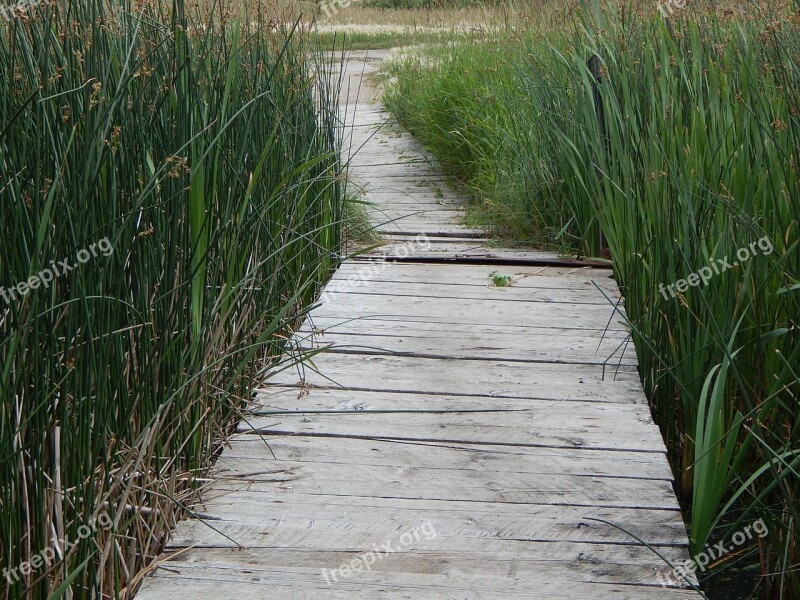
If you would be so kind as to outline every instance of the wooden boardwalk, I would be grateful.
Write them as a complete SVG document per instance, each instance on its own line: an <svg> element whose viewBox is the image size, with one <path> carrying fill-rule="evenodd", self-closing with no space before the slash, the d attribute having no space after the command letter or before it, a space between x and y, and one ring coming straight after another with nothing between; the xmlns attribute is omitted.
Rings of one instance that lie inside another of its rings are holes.
<svg viewBox="0 0 800 600"><path fill-rule="evenodd" d="M389 124L380 105L362 100L349 122L353 146L361 149L352 162L352 175L373 204L372 218L391 245L382 252L414 260L384 261L379 253L345 262L326 289L324 300L297 334L297 343L307 348L331 346L303 368L278 373L267 382L214 469L215 481L198 510L213 520L180 522L164 560L137 596L140 600L391 598L440 599L531 598L665 600L700 597L690 590L661 586L659 576L670 569L640 538L672 562L687 559L687 540L660 434L652 420L636 371L635 354L613 303L620 296L609 270L555 265L556 255L485 246L480 231L461 226L461 197L449 188L434 163L406 133ZM361 56L349 64L353 96L363 70L374 70L377 62ZM513 277L509 287L494 287L492 273Z"/></svg>

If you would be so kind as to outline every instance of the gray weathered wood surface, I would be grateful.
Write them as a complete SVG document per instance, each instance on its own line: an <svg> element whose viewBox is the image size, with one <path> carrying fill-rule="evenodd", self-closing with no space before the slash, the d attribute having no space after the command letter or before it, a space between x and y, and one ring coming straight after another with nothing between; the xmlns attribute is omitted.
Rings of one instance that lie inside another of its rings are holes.
<svg viewBox="0 0 800 600"><path fill-rule="evenodd" d="M344 263L293 341L294 352L310 354L305 364L274 373L263 385L212 472L213 479L196 510L207 518L181 522L161 562L139 592L139 600L204 600L380 598L446 599L531 598L663 600L700 597L689 589L661 586L659 576L670 570L662 558L674 562L687 558L687 539L661 437L653 421L636 372L636 356L626 330L619 292L608 270L565 266L441 264L440 258L476 257L555 261L555 253L488 246L480 231L461 225L463 198L449 187L432 159L372 101L361 102L346 122L351 147L361 149L351 160L353 180L364 190L372 221L390 242L385 247ZM350 61L351 89L359 89L360 76L378 65L362 53ZM511 276L510 287L494 287L492 274ZM403 263L383 258L421 257L430 263Z"/></svg>

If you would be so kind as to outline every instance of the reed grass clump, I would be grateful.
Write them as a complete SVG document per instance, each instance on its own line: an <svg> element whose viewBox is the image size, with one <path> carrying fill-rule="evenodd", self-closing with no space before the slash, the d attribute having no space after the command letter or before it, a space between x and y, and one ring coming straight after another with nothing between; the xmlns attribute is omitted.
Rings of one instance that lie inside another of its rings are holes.
<svg viewBox="0 0 800 600"><path fill-rule="evenodd" d="M758 543L726 556L702 582L713 598L713 576L728 568L727 575L746 581L748 572L762 598L794 598L800 596L800 528L800 329L799 175L800 139L800 21L793 9L754 5L748 16L698 11L672 15L597 5L572 23L571 32L498 38L493 45L461 45L394 67L398 82L387 98L392 110L476 192L478 217L511 237L537 240L549 237L587 256L610 255L620 285L646 391L663 432L687 513L692 554L762 518L769 532Z"/></svg>
<svg viewBox="0 0 800 600"><path fill-rule="evenodd" d="M339 255L343 192L336 113L336 82L314 74L336 70L310 49L306 34L285 28L283 19L264 6L197 5L66 0L34 6L0 25L0 283L7 297L0 298L0 528L0 598L124 598L136 587L142 567L160 551L168 531L198 489L206 467L268 365L283 351L290 326L313 301Z"/></svg>

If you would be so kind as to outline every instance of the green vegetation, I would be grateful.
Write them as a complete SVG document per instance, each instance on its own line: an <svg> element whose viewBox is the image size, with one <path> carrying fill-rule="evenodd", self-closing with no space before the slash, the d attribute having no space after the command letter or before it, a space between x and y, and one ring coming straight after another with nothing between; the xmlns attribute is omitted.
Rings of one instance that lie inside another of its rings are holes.
<svg viewBox="0 0 800 600"><path fill-rule="evenodd" d="M343 4L328 0L319 0L314 4L300 2L305 18L313 18L318 29L320 41L324 47L345 47L352 50L369 49L381 49L422 44L445 44L483 38L487 32L510 26L543 27L548 24L550 16L559 14L554 5L532 6L528 2L506 1L440 0L432 1L370 2L363 0Z"/></svg>
<svg viewBox="0 0 800 600"><path fill-rule="evenodd" d="M432 149L454 177L466 185L480 201L471 208L470 222L479 222L494 234L543 245L564 242L558 238L571 218L570 207L557 184L553 132L544 127L546 117L542 110L550 107L558 114L568 114L570 98L564 91L563 84L536 85L555 76L551 71L555 59L543 60L524 45L494 35L488 40L430 51L414 59L390 66L390 73L399 79L387 97L387 105L410 130ZM424 89L416 89L413 84L415 77L426 79ZM529 94L538 94L533 106Z"/></svg>
<svg viewBox="0 0 800 600"><path fill-rule="evenodd" d="M44 4L0 26L0 284L8 298L0 301L0 563L11 571L0 578L0 598L56 599L68 588L75 599L124 597L137 585L140 569L159 551L183 504L193 498L211 458L268 366L282 350L291 324L307 309L335 263L340 244L344 180L335 125L336 87L312 74L338 69L307 50L308 40L281 29L267 7L253 6L236 18L227 7L209 3L207 12L190 14L182 1L167 4L90 1ZM62 259L78 266L60 275L52 273ZM108 516L114 524L108 529L90 527Z"/></svg>
<svg viewBox="0 0 800 600"><path fill-rule="evenodd" d="M462 32L430 30L421 29L359 31L355 28L348 31L320 31L316 37L320 50L331 50L344 47L349 51L353 51L369 49L386 49L417 44L442 44L466 39L469 35Z"/></svg>
<svg viewBox="0 0 800 600"><path fill-rule="evenodd" d="M475 195L474 217L500 234L545 245L570 246L584 256L610 255L620 284L646 390L666 441L688 515L692 554L710 541L731 540L731 535L762 517L769 533L757 543L727 555L700 578L707 589L717 589L720 572L744 586L749 577L763 598L800 597L800 346L800 253L798 247L800 204L800 68L800 22L793 12L760 13L753 5L749 17L684 11L664 20L651 6L648 15L633 9L596 8L554 33L498 35L493 41L433 49L392 68L397 79L387 98L389 107Z"/></svg>
<svg viewBox="0 0 800 600"><path fill-rule="evenodd" d="M499 274L498 272L494 272L490 274L494 288L495 287L501 288L504 287L510 287L513 283L513 277L509 275Z"/></svg>

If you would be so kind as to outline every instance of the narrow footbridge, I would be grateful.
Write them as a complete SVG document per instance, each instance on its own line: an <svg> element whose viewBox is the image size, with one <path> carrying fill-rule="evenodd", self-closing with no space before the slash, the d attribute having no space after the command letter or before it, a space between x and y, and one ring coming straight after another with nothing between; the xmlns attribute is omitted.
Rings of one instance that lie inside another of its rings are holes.
<svg viewBox="0 0 800 600"><path fill-rule="evenodd" d="M372 599L447 599L530 598L664 600L701 597L671 572L669 564L687 559L687 538L661 436L651 416L638 376L635 351L626 331L618 289L609 269L580 265L553 254L490 246L482 231L462 226L464 199L449 187L433 159L386 114L363 77L378 67L382 53L356 54L348 64L349 97L360 89L361 99L346 121L354 154L351 175L371 204L371 217L387 246L343 264L294 341L304 349L327 348L303 366L278 373L266 382L213 470L214 481L197 510L210 520L181 522L164 556L137 596L139 600Z"/></svg>

